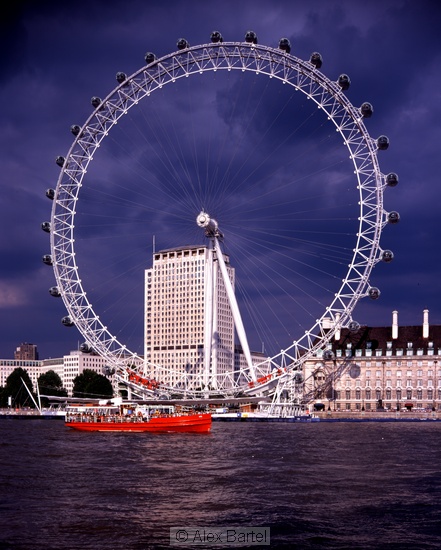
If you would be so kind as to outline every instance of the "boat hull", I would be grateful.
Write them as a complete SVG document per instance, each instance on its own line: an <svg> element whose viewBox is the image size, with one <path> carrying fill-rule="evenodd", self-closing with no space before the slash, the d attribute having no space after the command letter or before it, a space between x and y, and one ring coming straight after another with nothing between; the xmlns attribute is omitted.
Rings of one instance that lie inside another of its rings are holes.
<svg viewBox="0 0 441 550"><path fill-rule="evenodd" d="M130 421L123 420L119 421L98 418L80 421L70 420L66 420L66 426L73 429L81 431L120 432L181 432L206 433L211 430L212 419L210 414L197 414L193 415L164 417L153 417L146 421L140 421L137 419Z"/></svg>

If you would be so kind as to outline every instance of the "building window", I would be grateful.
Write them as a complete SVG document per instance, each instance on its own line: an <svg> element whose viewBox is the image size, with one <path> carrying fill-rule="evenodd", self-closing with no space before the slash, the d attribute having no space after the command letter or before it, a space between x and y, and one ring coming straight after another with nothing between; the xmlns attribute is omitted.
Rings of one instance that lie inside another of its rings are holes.
<svg viewBox="0 0 441 550"><path fill-rule="evenodd" d="M408 389L406 393L407 393L407 399L410 399L408 400L412 399L412 390L410 390Z"/></svg>

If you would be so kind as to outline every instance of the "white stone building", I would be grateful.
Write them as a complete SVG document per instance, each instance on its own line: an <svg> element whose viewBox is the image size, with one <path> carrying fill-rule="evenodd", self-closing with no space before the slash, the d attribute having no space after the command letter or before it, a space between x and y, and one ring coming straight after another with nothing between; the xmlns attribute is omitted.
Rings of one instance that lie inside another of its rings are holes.
<svg viewBox="0 0 441 550"><path fill-rule="evenodd" d="M427 309L423 313L423 324L418 326L398 326L398 312L393 312L391 327L375 327L363 326L355 333L344 328L325 353L325 349L312 360L305 363L304 367L305 389L305 399L319 409L342 411L407 410L441 410L441 326L429 326L429 313Z"/></svg>
<svg viewBox="0 0 441 550"><path fill-rule="evenodd" d="M37 388L37 381L40 375L52 370L60 376L63 387L68 391L68 396L72 396L74 378L87 369L95 370L99 374L103 374L103 368L105 365L105 361L102 357L92 354L86 354L79 351L73 351L68 355L66 355L61 358L54 358L42 360L28 360L0 359L0 386L5 386L7 378L17 368L23 368L28 374L33 385L34 392ZM44 388L41 388L41 393L44 394Z"/></svg>
<svg viewBox="0 0 441 550"><path fill-rule="evenodd" d="M170 386L179 388L198 389L205 382L215 386L216 375L234 373L234 323L226 291L213 250L206 246L192 246L165 250L154 254L152 268L145 271L145 352L146 364L153 364L145 373ZM206 320L206 313L210 297L210 264L213 264L213 327ZM204 358L205 341L213 336L212 353L209 373L204 373ZM224 255L227 270L233 289L235 282L235 273L229 262L228 256Z"/></svg>

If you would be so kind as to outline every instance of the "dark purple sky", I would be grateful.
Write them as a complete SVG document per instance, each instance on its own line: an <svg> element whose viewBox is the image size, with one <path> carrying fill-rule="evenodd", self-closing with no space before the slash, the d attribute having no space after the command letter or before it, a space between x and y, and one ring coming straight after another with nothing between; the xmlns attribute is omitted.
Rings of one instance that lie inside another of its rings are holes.
<svg viewBox="0 0 441 550"><path fill-rule="evenodd" d="M53 159L66 154L72 141L71 124L83 124L91 112L90 98L95 95L105 97L116 85L115 75L119 70L131 75L144 64L144 54L150 50L160 57L175 50L177 40L183 36L193 45L209 42L210 32L219 29L226 41L242 41L246 30L255 30L261 44L277 47L280 37L289 37L294 55L305 60L315 50L324 57L323 72L334 81L340 73L347 73L353 82L347 94L354 106L370 100L374 107L374 116L366 123L373 138L385 133L390 139L390 149L380 155L381 171L399 173L400 184L385 193L386 208L401 213L400 224L387 227L380 243L394 252L395 260L390 265L380 264L374 271L371 282L382 291L379 301L360 304L354 317L362 324L389 325L393 309L399 310L399 324L421 324L423 308L430 309L430 323L441 324L439 229L441 154L441 37L441 8L431 0L352 0L207 2L80 0L60 2L16 2L2 14L0 40L2 45L0 91L2 97L0 147L2 171L0 305L1 334L0 358L12 357L15 346L25 341L37 344L42 358L62 356L84 340L75 328L67 329L59 322L65 311L61 300L52 298L47 291L54 283L52 269L42 264L41 256L49 252L49 238L40 228L40 223L50 219L51 202L45 197L45 189L56 186L59 170ZM142 178L132 159L157 155L154 147L158 133L157 120L179 137L171 146L185 156L186 143L205 144L210 118L202 107L215 95L217 118L228 126L229 146L234 147L234 131L242 125L238 113L232 114L232 89L236 106L246 99L249 111L260 108L249 129L250 137L260 129L262 138L247 163L258 167L263 152L279 138L269 163L254 173L255 186L294 168L297 177L313 178L314 168L331 171L332 143L311 153L305 137L297 146L295 169L281 144L293 129L291 122L303 107L298 105L295 112L283 112L269 101L259 105L260 84L250 81L247 88L203 88L195 84L190 97L196 107L190 123L184 102L190 91L169 92L145 107L141 115L150 126L151 136L133 152L133 138L124 142L125 127L108 142L108 150L92 164L90 190L84 185L84 208L79 219L79 264L84 270L84 282L106 324L126 335L142 327L142 268L150 265L154 233L157 249L197 242L195 226L187 230L184 221L174 232L151 200L149 222L124 206L121 193L106 205L99 199L115 179L140 183ZM247 247L246 234L239 231L229 243L232 264L251 270L259 249L250 257L238 258ZM218 214L227 227L241 203L250 206L246 186L243 195L235 194L230 219L223 209ZM144 162L149 177L164 181L164 164ZM278 213L296 198L282 193L268 202ZM292 309L278 293L279 283L275 277L271 308ZM247 291L252 304L259 300L256 282ZM319 127L311 125L306 135L321 138ZM126 190L137 203L141 188ZM280 334L280 348L295 334ZM225 169L224 155L218 155L219 170ZM264 235L271 233L272 226L262 225ZM346 180L336 172L335 177L344 186ZM94 222L95 213L108 223ZM132 245L134 261L126 259ZM109 222L115 234L105 232ZM139 255L145 242L145 258ZM296 124L307 126L305 118Z"/></svg>

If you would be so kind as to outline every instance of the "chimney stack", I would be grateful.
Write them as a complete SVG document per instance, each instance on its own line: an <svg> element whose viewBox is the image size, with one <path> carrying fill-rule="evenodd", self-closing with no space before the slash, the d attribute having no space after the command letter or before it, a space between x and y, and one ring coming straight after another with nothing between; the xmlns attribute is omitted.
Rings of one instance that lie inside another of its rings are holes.
<svg viewBox="0 0 441 550"><path fill-rule="evenodd" d="M426 308L423 312L423 338L428 338L429 336L429 310L427 309Z"/></svg>
<svg viewBox="0 0 441 550"><path fill-rule="evenodd" d="M341 334L340 327L338 327L335 333L335 341L339 341L341 336ZM339 323L340 318L340 314L338 313L337 312L335 319L335 324L338 325Z"/></svg>
<svg viewBox="0 0 441 550"><path fill-rule="evenodd" d="M395 341L398 337L398 310L397 312L396 310L392 312L392 339L395 339Z"/></svg>

